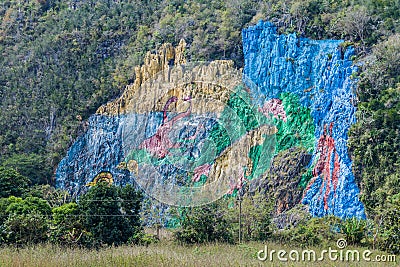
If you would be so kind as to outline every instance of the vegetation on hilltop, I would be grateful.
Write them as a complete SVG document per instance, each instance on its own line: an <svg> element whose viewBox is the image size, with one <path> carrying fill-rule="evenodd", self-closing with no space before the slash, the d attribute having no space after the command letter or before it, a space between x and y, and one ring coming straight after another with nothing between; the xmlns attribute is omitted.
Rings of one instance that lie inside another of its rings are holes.
<svg viewBox="0 0 400 267"><path fill-rule="evenodd" d="M0 168L1 209L0 243L39 243L50 238L47 231L57 229L50 236L56 240L73 239L81 234L92 241L90 233L99 233L100 229L90 228L94 222L83 219L71 222L63 219L66 213L81 218L76 214L95 212L90 205L68 203L66 195L44 184L53 184L53 171L76 137L85 130L87 118L102 104L118 96L126 85L133 81L133 68L142 62L145 52L153 50L165 42L177 43L183 37L188 44L187 55L189 60L233 59L238 67L243 67L241 29L262 19L274 22L281 33L294 32L307 37L318 39L329 38L346 40L345 45L354 45L359 53L356 59L362 66L359 74L357 122L350 132L349 147L352 154L354 172L361 189L361 198L366 207L368 217L376 222L372 228L364 227L375 245L390 251L399 252L400 219L400 128L400 2L396 0L320 0L273 0L267 1L255 0L211 1L197 0L99 0L3 0L0 4ZM315 220L310 225L300 224L298 229L281 240L318 240L309 237L320 222ZM115 228L109 236L103 236L102 243L122 243L127 242ZM121 224L130 236L135 236L133 225L138 223L121 218ZM104 194L128 194L116 189L104 189ZM107 209L117 211L116 203L105 203ZM122 201L117 207L124 209Z"/></svg>

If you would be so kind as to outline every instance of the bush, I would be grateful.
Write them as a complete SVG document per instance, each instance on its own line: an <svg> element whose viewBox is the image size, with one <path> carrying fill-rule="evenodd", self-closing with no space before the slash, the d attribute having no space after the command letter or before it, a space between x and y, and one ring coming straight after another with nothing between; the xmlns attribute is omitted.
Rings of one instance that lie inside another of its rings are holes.
<svg viewBox="0 0 400 267"><path fill-rule="evenodd" d="M179 243L188 244L200 243L217 242L224 242L233 243L233 237L231 229L231 226L224 217L224 211L218 210L218 204L214 203L206 206L184 208L181 212L181 216L180 220L181 224L181 228L174 233L174 237Z"/></svg>
<svg viewBox="0 0 400 267"><path fill-rule="evenodd" d="M154 243L158 243L159 241L158 237L154 235L145 233L143 231L139 231L131 237L128 241L131 244L145 245L146 247L151 244Z"/></svg>
<svg viewBox="0 0 400 267"><path fill-rule="evenodd" d="M354 217L346 219L340 224L340 230L345 236L346 240L349 244L356 245L360 245L362 240L366 237L367 222Z"/></svg>
<svg viewBox="0 0 400 267"><path fill-rule="evenodd" d="M92 235L84 229L81 218L80 217L78 205L75 203L68 203L61 206L52 209L53 218L52 223L52 229L51 233L50 238L52 242L57 244L69 246L81 246L90 247L93 242Z"/></svg>
<svg viewBox="0 0 400 267"><path fill-rule="evenodd" d="M254 194L245 194L242 198L242 212L241 219L242 229L241 240L246 241L262 241L268 239L272 233L271 222L272 213L274 208L274 202L272 198L268 198L264 195L258 192ZM226 216L233 232L234 239L238 241L239 227L239 201L236 201L235 206L226 208Z"/></svg>
<svg viewBox="0 0 400 267"><path fill-rule="evenodd" d="M51 214L51 210L49 205L45 200L35 197L29 197L25 199L14 197L13 196L6 199L1 199L0 204L0 210L6 217L3 218L2 225L1 240L6 243L19 245L28 244L34 244L46 241L48 236L49 224L49 217Z"/></svg>
<svg viewBox="0 0 400 267"><path fill-rule="evenodd" d="M6 242L9 243L19 245L31 244L35 244L46 241L48 236L47 235L49 228L47 217L40 213L36 211L26 214L22 214L14 213L10 215L4 223L3 228L4 237Z"/></svg>
<svg viewBox="0 0 400 267"><path fill-rule="evenodd" d="M393 253L400 254L400 193L389 198L388 205L382 216L383 220L383 224L380 230L378 238L378 245L379 249Z"/></svg>
<svg viewBox="0 0 400 267"><path fill-rule="evenodd" d="M282 243L289 243L292 245L303 247L310 246L320 245L324 242L328 242L335 241L339 238L342 237L340 233L340 224L341 222L339 218L332 216L328 216L323 218L312 218L309 220L298 223L295 227L290 229L280 230L274 233L272 237L275 240Z"/></svg>
<svg viewBox="0 0 400 267"><path fill-rule="evenodd" d="M11 168L0 167L0 198L5 198L11 196L21 196L28 187L29 179L25 177L20 174L15 170Z"/></svg>
<svg viewBox="0 0 400 267"><path fill-rule="evenodd" d="M141 205L142 195L130 186L121 189L115 186L104 183L99 183L88 190L86 194L81 196L79 200L78 205L82 219L82 223L85 229L92 234L95 245L107 244L108 245L119 245L128 241L130 237L141 231L139 210Z"/></svg>

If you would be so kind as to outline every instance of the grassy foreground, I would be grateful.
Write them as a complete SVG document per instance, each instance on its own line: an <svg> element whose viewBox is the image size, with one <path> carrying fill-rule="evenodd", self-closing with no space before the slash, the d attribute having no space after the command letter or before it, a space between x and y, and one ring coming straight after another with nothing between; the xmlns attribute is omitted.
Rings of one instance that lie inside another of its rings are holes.
<svg viewBox="0 0 400 267"><path fill-rule="evenodd" d="M332 261L325 259L324 261L308 262L296 262L290 261L286 263L279 262L276 258L274 262L268 261L261 262L257 258L257 252L266 246L261 243L250 243L238 245L217 244L213 244L193 246L181 246L171 242L164 241L160 243L147 246L126 246L106 248L99 250L71 249L48 245L19 249L8 247L0 248L0 266L83 266L87 267L92 266L204 266L364 266L399 266L399 255L396 262L387 263L367 262L361 260L360 262ZM276 250L283 249L289 252L293 248L289 248L282 245L267 243L268 250ZM373 259L377 254L386 254L379 252L374 252L370 257ZM319 253L322 248L313 248Z"/></svg>

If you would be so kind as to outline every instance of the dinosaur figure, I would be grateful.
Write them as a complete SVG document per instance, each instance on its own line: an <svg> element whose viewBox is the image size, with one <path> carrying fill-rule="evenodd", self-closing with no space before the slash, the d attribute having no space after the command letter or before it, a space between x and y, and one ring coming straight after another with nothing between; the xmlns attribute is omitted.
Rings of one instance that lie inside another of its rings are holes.
<svg viewBox="0 0 400 267"><path fill-rule="evenodd" d="M181 113L177 115L171 119L168 119L167 112L168 107L173 103L178 101L178 97L174 96L167 101L164 107L163 112L163 120L161 126L159 127L154 135L146 139L139 145L138 149L146 149L151 155L160 159L164 158L165 156L169 154L169 150L175 148L180 148L180 143L175 143L170 139L169 134L172 130L172 126L178 121L191 114L191 107L190 97L182 99L185 101L189 101L190 106L186 111Z"/></svg>

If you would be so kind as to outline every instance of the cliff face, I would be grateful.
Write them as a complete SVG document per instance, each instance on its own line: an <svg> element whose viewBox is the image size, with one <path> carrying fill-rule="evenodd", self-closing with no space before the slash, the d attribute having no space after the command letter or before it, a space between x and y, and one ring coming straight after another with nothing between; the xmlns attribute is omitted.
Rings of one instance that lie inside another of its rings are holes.
<svg viewBox="0 0 400 267"><path fill-rule="evenodd" d="M164 44L157 53L147 53L145 59L145 64L135 68L135 79L134 83L126 87L121 97L100 107L95 114L89 118L89 123L87 132L83 135L79 137L69 150L65 158L60 162L56 172L56 186L67 190L74 195L78 195L88 189L88 184L92 183L96 176L102 172L107 172L111 173L114 183L122 185L128 183L133 183L134 179L130 174L129 170L120 167L120 163L124 161L123 129L127 122L127 118L126 114L135 96L146 81L152 78L166 68L180 64L185 63L184 54L184 50L186 43L182 40L176 49L170 44ZM138 116L138 124L145 119L144 116ZM157 123L149 126L155 128ZM147 94L139 92L146 96Z"/></svg>
<svg viewBox="0 0 400 267"><path fill-rule="evenodd" d="M270 22L260 22L256 25L243 30L243 47L245 58L244 79L249 85L254 102L259 105L260 109L274 116L278 129L278 151L294 146L303 146L313 155L307 171L298 183L305 188L300 202L309 205L309 211L316 216L331 214L341 217L365 217L364 208L358 197L359 191L356 185L351 169L352 163L347 152L348 129L355 121L354 91L355 81L351 79L351 75L357 70L350 60L355 51L350 47L345 48L342 41L334 40L316 41L298 37L294 34L280 35L276 33L276 29Z"/></svg>
<svg viewBox="0 0 400 267"><path fill-rule="evenodd" d="M114 181L118 184L123 184L129 182L133 182L130 177L128 171L116 168L123 158L122 141L121 137L122 131L121 127L124 117L120 116L111 117L96 114L89 118L89 124L87 132L78 138L68 151L66 155L59 164L56 173L56 186L67 190L74 196L86 191L88 183L93 181L96 175L102 172L108 172L112 173Z"/></svg>
<svg viewBox="0 0 400 267"><path fill-rule="evenodd" d="M176 205L206 204L226 194L234 194L243 184L246 179L251 179L263 173L268 168L274 145L275 128L268 125L268 120L262 113L252 108L246 91L243 85L241 72L233 67L233 61L221 60L200 64L192 63L184 64L183 49L185 44L182 40L177 49L168 44L163 45L157 53L146 55L145 64L136 68L136 79L132 85L127 86L121 97L99 108L96 114L90 117L88 131L76 141L58 167L56 175L57 186L64 188L74 194L79 194L87 190L88 186L95 184L98 174L107 173L115 184L136 183L148 194L167 204ZM181 186L189 186L191 191L185 193ZM259 162L261 156L265 159Z"/></svg>
<svg viewBox="0 0 400 267"><path fill-rule="evenodd" d="M365 217L363 205L358 198L359 191L355 183L346 146L349 127L355 120L355 113L352 73L356 71L350 59L354 49L342 47L340 40L315 41L297 37L293 34L278 35L273 24L261 22L243 31L243 46L245 58L244 75L233 67L233 62L224 60L201 64L186 63L184 56L185 41L181 41L177 48L165 43L156 53L147 53L144 65L135 69L135 82L127 87L120 98L101 107L89 120L88 131L75 142L59 165L56 174L57 186L67 189L73 194L80 194L97 181L99 174L112 179L115 184L137 183L149 194L165 203L179 205L198 199L198 204L205 204L225 194L236 194L244 183L263 177L252 185L274 193L277 198L277 213L283 212L300 203L308 205L310 213L316 216L331 214L341 217ZM272 155L276 155L271 169L267 172ZM180 186L190 186L192 191L184 192ZM200 195L196 188L205 188Z"/></svg>

